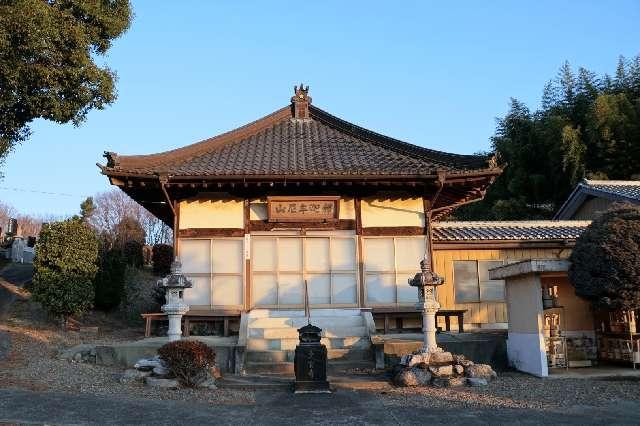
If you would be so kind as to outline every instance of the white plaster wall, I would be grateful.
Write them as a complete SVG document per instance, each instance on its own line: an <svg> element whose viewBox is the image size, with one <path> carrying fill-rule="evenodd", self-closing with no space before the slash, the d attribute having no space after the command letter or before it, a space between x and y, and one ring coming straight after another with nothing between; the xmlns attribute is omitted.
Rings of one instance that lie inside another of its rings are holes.
<svg viewBox="0 0 640 426"><path fill-rule="evenodd" d="M543 336L538 333L521 333L509 331L507 343L507 352L510 366L518 370L540 377L548 377L548 371L547 360Z"/></svg>
<svg viewBox="0 0 640 426"><path fill-rule="evenodd" d="M419 198L390 199L379 197L381 198L364 198L361 203L362 227L382 227L409 226L424 227L425 223L423 200Z"/></svg>
<svg viewBox="0 0 640 426"><path fill-rule="evenodd" d="M179 229L198 228L244 228L243 205L243 199L220 198L214 199L188 200L180 202L179 207Z"/></svg>
<svg viewBox="0 0 640 426"><path fill-rule="evenodd" d="M515 369L540 377L546 377L548 373L547 361L544 341L543 330L541 291L540 279L537 274L529 274L506 279L506 284L507 307L509 315L509 322L507 348L509 363Z"/></svg>

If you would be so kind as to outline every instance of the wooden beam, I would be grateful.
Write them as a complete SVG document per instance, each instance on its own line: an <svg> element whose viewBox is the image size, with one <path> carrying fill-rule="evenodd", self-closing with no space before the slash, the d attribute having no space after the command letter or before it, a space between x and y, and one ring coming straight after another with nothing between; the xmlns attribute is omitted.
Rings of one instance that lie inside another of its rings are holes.
<svg viewBox="0 0 640 426"><path fill-rule="evenodd" d="M194 238L217 237L239 237L244 236L245 232L243 228L187 228L185 229L180 229L178 232L178 237L183 238Z"/></svg>
<svg viewBox="0 0 640 426"><path fill-rule="evenodd" d="M402 236L425 235L426 233L425 227L417 226L399 226L395 227L366 227L362 228L362 236Z"/></svg>
<svg viewBox="0 0 640 426"><path fill-rule="evenodd" d="M250 220L250 231L271 231L275 229L291 229L295 230L299 229L310 230L355 230L355 220L349 219L343 219L338 221L326 222L269 222L261 220Z"/></svg>

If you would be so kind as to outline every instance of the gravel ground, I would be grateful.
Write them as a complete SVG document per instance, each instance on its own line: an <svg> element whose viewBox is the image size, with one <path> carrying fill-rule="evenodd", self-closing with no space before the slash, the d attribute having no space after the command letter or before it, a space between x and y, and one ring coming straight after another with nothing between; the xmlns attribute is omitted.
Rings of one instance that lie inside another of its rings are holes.
<svg viewBox="0 0 640 426"><path fill-rule="evenodd" d="M541 379L514 372L508 372L500 375L498 379L485 387L471 388L467 387L443 389L428 388L418 389L396 388L385 393L383 400L387 406L409 406L418 404L444 408L513 408L543 410L557 410L565 407L588 406L605 406L620 401L640 401L640 381L636 380L572 379Z"/></svg>

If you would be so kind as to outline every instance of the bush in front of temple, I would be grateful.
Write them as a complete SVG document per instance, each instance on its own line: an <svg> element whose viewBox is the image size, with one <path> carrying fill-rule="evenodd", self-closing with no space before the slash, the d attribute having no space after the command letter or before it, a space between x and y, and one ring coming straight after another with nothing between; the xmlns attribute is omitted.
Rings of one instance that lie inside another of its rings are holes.
<svg viewBox="0 0 640 426"><path fill-rule="evenodd" d="M126 266L123 251L116 247L109 249L103 247L100 254L99 265L99 270L94 281L95 297L94 305L98 309L105 311L109 311L117 307L120 303L124 294L124 285Z"/></svg>
<svg viewBox="0 0 640 426"><path fill-rule="evenodd" d="M155 244L152 250L152 254L153 272L157 275L165 276L165 275L169 274L172 261L173 261L173 247L169 245L165 244Z"/></svg>
<svg viewBox="0 0 640 426"><path fill-rule="evenodd" d="M589 300L597 307L611 310L622 309L634 309L640 306L640 208L627 204L625 205L616 205L596 219L578 239L570 257L571 265L569 271L569 278L575 289L577 295Z"/></svg>
<svg viewBox="0 0 640 426"><path fill-rule="evenodd" d="M190 387L195 387L203 383L210 378L211 369L215 364L215 351L203 343L198 341L192 341L181 340L165 344L157 352L166 365L171 375L175 377L183 386Z"/></svg>
<svg viewBox="0 0 640 426"><path fill-rule="evenodd" d="M66 327L67 320L70 316L82 314L92 307L94 299L94 288L93 281L97 272L98 253L99 243L95 231L84 223L81 219L75 217L64 221L51 223L43 227L36 245L36 253L34 261L33 296L34 300L39 303L51 314L62 318L62 326Z"/></svg>

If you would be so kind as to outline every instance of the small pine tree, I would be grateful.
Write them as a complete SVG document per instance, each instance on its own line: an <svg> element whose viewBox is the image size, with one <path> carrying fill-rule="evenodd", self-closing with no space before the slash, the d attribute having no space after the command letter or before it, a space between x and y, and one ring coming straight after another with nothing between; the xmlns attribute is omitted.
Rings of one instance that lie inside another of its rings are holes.
<svg viewBox="0 0 640 426"><path fill-rule="evenodd" d="M62 323L65 328L69 316L82 314L91 308L94 298L93 280L97 272L98 248L98 240L95 231L76 217L65 221L51 223L44 226L36 245L36 254L34 262L33 298L45 308L51 314L62 317Z"/></svg>

